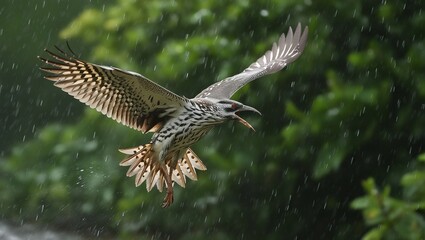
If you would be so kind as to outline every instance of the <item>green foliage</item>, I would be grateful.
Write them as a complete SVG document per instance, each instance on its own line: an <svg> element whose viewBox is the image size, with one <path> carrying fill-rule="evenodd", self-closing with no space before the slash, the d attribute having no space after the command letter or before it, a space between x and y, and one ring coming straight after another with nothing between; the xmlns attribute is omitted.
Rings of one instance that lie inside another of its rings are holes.
<svg viewBox="0 0 425 240"><path fill-rule="evenodd" d="M184 191L176 186L175 204L169 209L160 209L163 194L134 187L131 179L125 177L126 169L117 167L121 156L115 149L144 144L150 138L123 127L91 110L85 111L80 121L72 125L54 124L40 130L36 138L23 144L18 144L0 167L0 213L8 218L54 222L58 225L74 226L75 230L131 238L203 239L207 236L214 239L259 238L284 239L356 239L362 236L366 239L423 238L423 208L425 199L423 166L412 159L424 161L425 125L424 103L425 99L425 54L423 1L345 1L236 1L232 2L207 0L186 2L117 0L115 4L85 10L61 32L62 38L70 39L74 52L83 52L80 48L92 50L80 58L139 72L179 94L192 97L214 81L240 72L268 49L281 33L300 22L309 26L309 38L305 53L285 70L252 83L240 90L233 98L260 109L263 117L247 116L257 132L250 132L238 124L226 124L204 138L194 149L208 167L208 172L200 172L198 182L190 182ZM64 95L49 96L64 101L75 101ZM85 48L72 44L77 39L86 43ZM366 196L362 196L362 181ZM33 112L47 111L45 107ZM386 186L382 191L376 186Z"/></svg>
<svg viewBox="0 0 425 240"><path fill-rule="evenodd" d="M421 213L425 208L425 197L424 193L425 175L425 164L419 163L415 170L404 174L400 182L403 189L403 194L402 199L397 199L390 196L390 187L386 186L383 190L379 190L375 182L371 177L363 182L363 187L366 192L365 196L357 198L351 203L351 208L362 211L366 225L372 227L362 238L367 240L374 239L421 239L425 238L425 221L424 217ZM419 156L418 160L423 162L423 154Z"/></svg>
<svg viewBox="0 0 425 240"><path fill-rule="evenodd" d="M5 184L0 189L3 193L0 198L1 202L14 204L1 205L3 211L11 215L18 210L21 214L14 218L28 219L29 215L49 221L53 220L58 224L67 224L72 223L78 226L89 226L89 221L96 216L96 220L103 224L107 223L104 212L108 210L113 202L118 187L110 183L118 184L117 179L119 173L109 161L118 157L114 150L112 154L109 143L99 142L98 138L109 138L111 134L106 131L96 131L100 129L110 129L116 124L112 121L100 121L100 115L89 110L81 123L72 127L66 127L59 125L50 125L41 131L37 139L23 145L15 147L8 161L1 165L2 178ZM95 152L100 150L99 143L104 148L103 155L96 159ZM125 136L114 131L113 137L124 138ZM81 222L81 218L85 218L87 222ZM62 217L58 219L58 211Z"/></svg>

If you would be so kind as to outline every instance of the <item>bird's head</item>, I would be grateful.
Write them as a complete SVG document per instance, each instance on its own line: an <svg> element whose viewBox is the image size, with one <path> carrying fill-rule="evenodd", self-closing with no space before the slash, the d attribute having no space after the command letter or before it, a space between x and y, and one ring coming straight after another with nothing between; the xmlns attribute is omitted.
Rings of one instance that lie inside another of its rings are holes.
<svg viewBox="0 0 425 240"><path fill-rule="evenodd" d="M261 115L259 111L252 107L248 106L236 101L228 99L224 99L226 100L216 100L214 101L216 105L219 109L221 116L226 119L236 120L243 124L245 126L255 131L255 129L245 120L239 116L237 114L244 111L249 111L257 113Z"/></svg>

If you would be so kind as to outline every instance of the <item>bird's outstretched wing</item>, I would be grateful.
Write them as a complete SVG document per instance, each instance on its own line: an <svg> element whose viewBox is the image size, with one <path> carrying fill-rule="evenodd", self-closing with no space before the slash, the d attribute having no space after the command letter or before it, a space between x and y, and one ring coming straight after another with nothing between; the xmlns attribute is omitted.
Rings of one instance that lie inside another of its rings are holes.
<svg viewBox="0 0 425 240"><path fill-rule="evenodd" d="M281 70L288 64L296 60L302 53L306 44L308 33L308 27L305 27L303 32L301 34L301 24L299 23L294 34L291 27L286 36L283 33L280 37L278 42L273 44L272 49L268 51L261 57L242 72L238 74L215 83L209 86L196 96L196 98L204 98L208 97L213 98L229 98L238 90L246 84L265 75L271 74Z"/></svg>
<svg viewBox="0 0 425 240"><path fill-rule="evenodd" d="M40 60L50 66L40 68L41 70L53 74L53 76L45 76L46 79L54 81L54 85L73 96L80 101L122 124L143 132L151 131L156 133L162 126L162 122L174 111L186 101L186 99L175 94L137 73L122 70L117 68L98 65L86 62L68 54L57 48L60 53L56 54L46 49L45 51L52 57L51 61L39 56Z"/></svg>

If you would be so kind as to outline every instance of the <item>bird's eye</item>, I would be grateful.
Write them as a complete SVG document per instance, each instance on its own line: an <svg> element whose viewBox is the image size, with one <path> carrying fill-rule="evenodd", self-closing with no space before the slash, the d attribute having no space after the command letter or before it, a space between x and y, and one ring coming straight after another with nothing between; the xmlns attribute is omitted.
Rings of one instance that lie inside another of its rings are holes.
<svg viewBox="0 0 425 240"><path fill-rule="evenodd" d="M239 109L240 107L240 105L236 103L231 103L230 107L227 107L223 109L227 112L233 112Z"/></svg>

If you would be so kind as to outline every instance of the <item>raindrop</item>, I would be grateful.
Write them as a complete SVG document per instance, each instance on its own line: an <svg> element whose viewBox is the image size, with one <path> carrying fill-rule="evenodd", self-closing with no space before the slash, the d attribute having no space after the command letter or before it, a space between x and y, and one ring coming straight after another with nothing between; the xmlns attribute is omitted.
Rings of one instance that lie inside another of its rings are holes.
<svg viewBox="0 0 425 240"><path fill-rule="evenodd" d="M269 16L269 12L267 10L263 9L260 11L260 15L264 17L265 17Z"/></svg>

